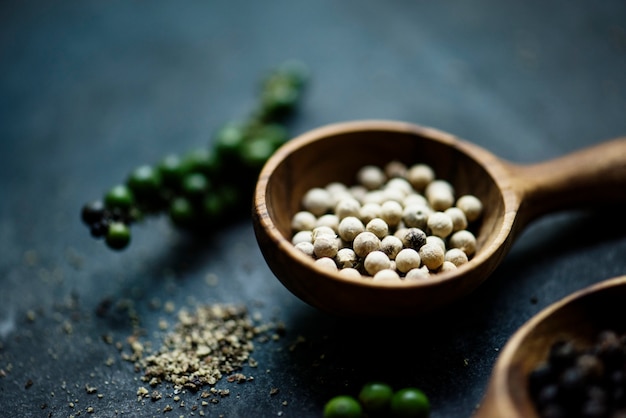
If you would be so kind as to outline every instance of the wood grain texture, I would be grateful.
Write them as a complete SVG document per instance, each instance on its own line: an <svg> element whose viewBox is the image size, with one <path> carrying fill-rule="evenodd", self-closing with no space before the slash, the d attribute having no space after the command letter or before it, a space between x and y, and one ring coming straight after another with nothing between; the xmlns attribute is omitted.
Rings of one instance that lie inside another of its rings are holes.
<svg viewBox="0 0 626 418"><path fill-rule="evenodd" d="M261 172L254 195L253 222L257 240L264 257L276 277L294 294L314 307L338 316L381 317L410 316L433 312L469 295L491 274L507 253L515 238L531 220L547 212L587 204L626 202L626 137L549 162L528 166L520 166L503 160L470 142L438 130L399 121L365 120L339 123L315 129L289 141L270 158ZM422 282L375 283L370 280L348 279L314 266L313 260L298 251L291 243L291 218L301 207L302 196L312 187L321 187L335 181L354 185L356 170L367 164L382 165L397 159L406 164L427 163L435 170L437 177L452 182L457 194L474 194L483 202L484 212L477 231L478 251L471 261L454 272L440 273Z"/></svg>

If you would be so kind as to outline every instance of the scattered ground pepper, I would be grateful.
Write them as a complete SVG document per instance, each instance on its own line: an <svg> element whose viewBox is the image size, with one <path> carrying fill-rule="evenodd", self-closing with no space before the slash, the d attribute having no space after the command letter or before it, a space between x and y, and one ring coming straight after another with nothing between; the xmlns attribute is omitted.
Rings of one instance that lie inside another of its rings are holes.
<svg viewBox="0 0 626 418"><path fill-rule="evenodd" d="M188 389L195 392L205 385L212 386L225 376L227 381L241 383L253 380L253 376L247 376L239 372L245 363L254 367L257 363L251 356L254 346L253 340L273 328L273 324L256 325L251 319L245 306L237 305L216 304L199 306L193 312L184 307L178 313L178 321L164 339L161 347L153 354L148 353L142 342L134 338L130 340L131 355L123 354L125 359L134 362L136 370L143 371L141 380L153 387L164 381L172 383L177 390ZM137 394L138 398L149 397L153 400L161 399L144 388L140 388ZM215 392L211 391L225 397L229 392L224 390Z"/></svg>

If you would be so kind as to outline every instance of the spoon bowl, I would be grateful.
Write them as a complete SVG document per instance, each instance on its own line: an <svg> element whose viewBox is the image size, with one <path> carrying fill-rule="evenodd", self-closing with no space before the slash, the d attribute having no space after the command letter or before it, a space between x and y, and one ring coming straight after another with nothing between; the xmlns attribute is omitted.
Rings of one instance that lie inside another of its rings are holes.
<svg viewBox="0 0 626 418"><path fill-rule="evenodd" d="M338 316L361 317L401 317L429 313L448 305L471 293L494 271L506 254L518 233L533 219L545 213L586 204L626 202L626 138L617 139L543 164L524 166L505 161L472 143L436 129L399 121L365 120L332 124L309 131L287 142L269 158L259 176L254 195L253 220L255 235L268 266L285 287L302 300L321 310ZM446 180L453 185L456 195L473 194L483 202L483 213L476 230L477 250L471 260L454 271L438 273L423 281L375 282L371 280L348 278L315 265L314 260L296 249L292 242L291 219L300 210L304 194L313 187L323 187L332 182L354 184L357 170L367 164L382 166L392 161L399 161L407 165L422 163L430 165L438 178Z"/></svg>
<svg viewBox="0 0 626 418"><path fill-rule="evenodd" d="M624 306L626 302L626 276L615 277L578 291L545 308L521 326L509 340L502 351L493 370L484 399L473 418L534 418L538 416L528 390L529 375L538 366L546 360L551 346L559 340L570 341L577 347L591 347L600 330L613 330L623 334L626 330L623 320Z"/></svg>

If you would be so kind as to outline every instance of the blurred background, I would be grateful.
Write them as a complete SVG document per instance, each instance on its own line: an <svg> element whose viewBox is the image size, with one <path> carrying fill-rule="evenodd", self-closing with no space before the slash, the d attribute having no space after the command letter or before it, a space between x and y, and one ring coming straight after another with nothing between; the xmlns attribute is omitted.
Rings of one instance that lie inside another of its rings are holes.
<svg viewBox="0 0 626 418"><path fill-rule="evenodd" d="M311 78L288 128L292 136L331 122L369 118L402 120L438 128L475 143L510 161L535 163L626 134L626 3L622 1L393 1L185 1L6 1L0 3L0 409L21 417L77 416L94 407L93 417L161 415L165 402L136 401L140 375L103 336L123 343L138 325L157 344L162 335L157 321L169 314L153 310L152 301L171 301L177 309L199 303L244 303L265 318L285 323L286 333L281 339L255 348L255 380L241 385L220 382L232 395L201 409L210 416L320 416L325 401L339 393L355 393L365 380L384 379L399 387L414 384L430 395L433 417L469 417L480 402L497 355L512 333L540 309L586 285L626 273L626 227L623 219L589 211L554 214L537 221L523 233L502 265L472 299L428 321L360 322L337 320L306 306L281 286L263 262L247 217L199 243L172 227L165 217L149 219L134 228L132 246L118 253L91 237L80 219L81 207L124 179L135 166L153 163L166 154L211 145L211 136L222 123L247 115L255 105L260 77L289 59L306 64ZM132 304L132 315L97 316L105 298L115 306ZM172 414L194 416L191 404L200 404L197 394L183 393L188 407L177 405ZM86 384L98 387L99 398L85 391ZM271 388L281 388L277 396L269 395Z"/></svg>

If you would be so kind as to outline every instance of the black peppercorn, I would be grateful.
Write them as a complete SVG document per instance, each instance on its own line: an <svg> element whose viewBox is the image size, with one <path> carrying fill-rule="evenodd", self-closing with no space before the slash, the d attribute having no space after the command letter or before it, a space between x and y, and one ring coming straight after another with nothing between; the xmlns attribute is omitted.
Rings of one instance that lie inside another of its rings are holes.
<svg viewBox="0 0 626 418"><path fill-rule="evenodd" d="M587 418L626 418L626 338L611 330L604 330L598 334L596 341L591 347L577 348L572 341L560 340L551 345L546 361L538 366L529 373L528 380L529 394L535 405L539 416L543 418L576 417Z"/></svg>

